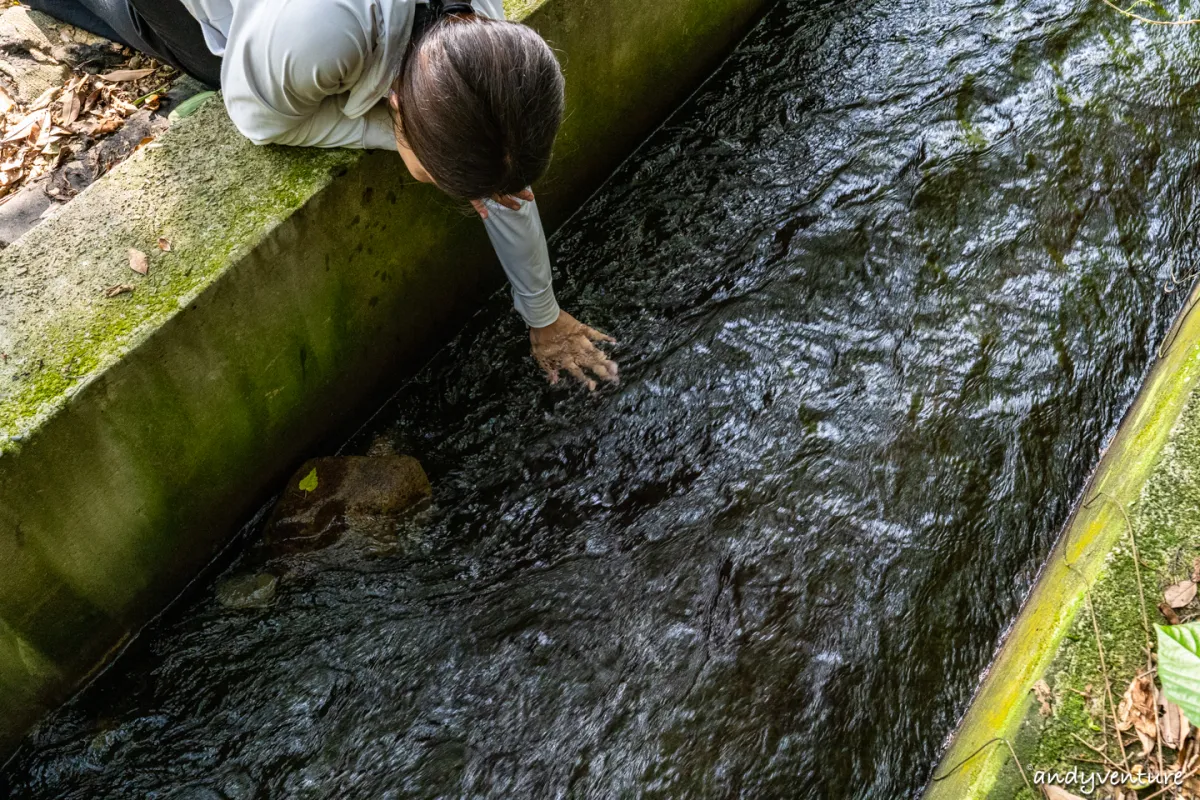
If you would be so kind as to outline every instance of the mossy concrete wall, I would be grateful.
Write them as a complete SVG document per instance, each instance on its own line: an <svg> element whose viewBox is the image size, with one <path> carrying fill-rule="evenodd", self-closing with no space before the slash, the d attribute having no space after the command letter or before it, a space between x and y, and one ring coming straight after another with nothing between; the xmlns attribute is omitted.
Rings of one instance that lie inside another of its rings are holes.
<svg viewBox="0 0 1200 800"><path fill-rule="evenodd" d="M1098 620L1114 694L1119 697L1145 659L1146 638L1132 553L1135 547L1130 530L1135 531L1150 623L1159 619L1155 604L1162 595L1156 572L1187 553L1187 571L1200 540L1200 357L1200 284L1196 286L1168 334L1145 383L1081 496L1080 501L966 713L925 794L925 800L1040 798L1025 782L1035 771L1089 765L1069 759L1065 744L1076 754L1084 750L1075 737L1092 735L1082 695L1098 693L1103 683L1091 614L1085 610L1089 595ZM1049 719L1036 712L1032 688L1042 678L1055 690L1054 713ZM1007 746L1011 743L1026 773L1023 777Z"/></svg>
<svg viewBox="0 0 1200 800"><path fill-rule="evenodd" d="M0 253L0 755L181 588L278 479L372 395L441 341L503 280L479 221L432 190L409 180L396 154L255 147L238 135L218 102L210 102L75 199L59 214ZM519 13L561 53L567 78L567 115L550 176L537 189L544 222L554 227L691 91L747 28L766 0L549 0ZM127 247L150 254L150 273L145 279L129 271ZM103 289L118 284L134 284L135 292L106 298ZM159 236L171 241L170 253L155 247Z"/></svg>

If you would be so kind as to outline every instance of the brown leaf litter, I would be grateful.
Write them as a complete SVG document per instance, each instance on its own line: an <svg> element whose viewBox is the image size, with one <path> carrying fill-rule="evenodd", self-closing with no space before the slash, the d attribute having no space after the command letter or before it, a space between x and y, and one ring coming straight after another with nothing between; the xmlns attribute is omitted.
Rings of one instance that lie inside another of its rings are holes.
<svg viewBox="0 0 1200 800"><path fill-rule="evenodd" d="M1195 599L1197 592L1197 583L1189 579L1178 582L1168 587L1164 591L1164 598L1166 603L1173 609L1180 609L1185 607Z"/></svg>
<svg viewBox="0 0 1200 800"><path fill-rule="evenodd" d="M118 69L98 76L77 69L62 86L51 87L30 103L22 105L0 86L0 204L22 186L47 174L89 148L99 139L118 130L126 119L145 107L156 108L160 94L178 74L170 67L133 54L128 61L136 63L146 62L149 66L138 69Z"/></svg>
<svg viewBox="0 0 1200 800"><path fill-rule="evenodd" d="M129 267L134 272L144 276L148 274L149 269L148 256L143 252L133 248L128 248L129 262Z"/></svg>

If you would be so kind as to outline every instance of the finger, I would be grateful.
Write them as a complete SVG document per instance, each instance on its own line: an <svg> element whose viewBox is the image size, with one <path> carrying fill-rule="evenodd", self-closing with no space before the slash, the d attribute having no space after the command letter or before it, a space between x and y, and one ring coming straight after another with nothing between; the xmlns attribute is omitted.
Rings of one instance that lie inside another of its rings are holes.
<svg viewBox="0 0 1200 800"><path fill-rule="evenodd" d="M584 334L593 342L599 342L616 343L616 340L610 336L585 325L583 329Z"/></svg>
<svg viewBox="0 0 1200 800"><path fill-rule="evenodd" d="M516 198L509 195L498 195L493 199L504 207L514 211L520 209L520 205Z"/></svg>
<svg viewBox="0 0 1200 800"><path fill-rule="evenodd" d="M566 361L563 366L575 379L586 386L589 391L594 391L596 387L595 381L589 378L578 365L573 361Z"/></svg>
<svg viewBox="0 0 1200 800"><path fill-rule="evenodd" d="M604 367L608 373L605 378L607 380L611 380L615 384L620 378L620 367L617 366L617 362L610 359L604 359Z"/></svg>
<svg viewBox="0 0 1200 800"><path fill-rule="evenodd" d="M519 192L514 195L514 196L531 203L534 199L534 195L532 189L526 189Z"/></svg>
<svg viewBox="0 0 1200 800"><path fill-rule="evenodd" d="M602 359L589 365L590 370L603 380L616 383L618 380L618 368L615 362L607 359Z"/></svg>
<svg viewBox="0 0 1200 800"><path fill-rule="evenodd" d="M585 338L580 337L572 341L574 348L574 362L583 365L602 379L616 381L617 371L616 364L592 343Z"/></svg>
<svg viewBox="0 0 1200 800"><path fill-rule="evenodd" d="M486 220L488 217L488 211L486 206L481 199L472 199L470 202L481 218Z"/></svg>
<svg viewBox="0 0 1200 800"><path fill-rule="evenodd" d="M551 363L548 359L535 355L534 357L537 364L541 368L550 384L555 386L559 379L559 369Z"/></svg>

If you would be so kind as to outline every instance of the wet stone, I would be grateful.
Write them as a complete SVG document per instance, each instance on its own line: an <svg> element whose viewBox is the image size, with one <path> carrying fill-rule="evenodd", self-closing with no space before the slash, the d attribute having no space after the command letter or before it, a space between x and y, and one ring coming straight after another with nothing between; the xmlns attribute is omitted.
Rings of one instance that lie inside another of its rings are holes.
<svg viewBox="0 0 1200 800"><path fill-rule="evenodd" d="M216 597L223 606L236 609L261 608L268 606L275 596L276 592L277 580L275 576L263 573L237 576L221 581L216 588Z"/></svg>
<svg viewBox="0 0 1200 800"><path fill-rule="evenodd" d="M329 545L346 529L376 530L393 523L431 496L431 485L419 462L408 456L382 455L317 458L307 461L291 478L272 512L263 535L268 544L286 549L310 549Z"/></svg>

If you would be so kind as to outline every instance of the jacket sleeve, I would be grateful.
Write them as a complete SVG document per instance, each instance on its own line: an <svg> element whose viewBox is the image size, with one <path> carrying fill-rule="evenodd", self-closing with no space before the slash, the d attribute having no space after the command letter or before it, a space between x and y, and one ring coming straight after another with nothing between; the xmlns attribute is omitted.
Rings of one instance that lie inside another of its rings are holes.
<svg viewBox="0 0 1200 800"><path fill-rule="evenodd" d="M265 3L262 12L232 28L223 59L222 91L229 116L241 132L257 145L270 143L301 146L397 149L390 116L382 101L360 118L347 117L343 112L347 90L358 80L369 54L368 35L352 4L336 0L322 3L319 27L308 23L314 17L298 7L290 14L271 14Z"/></svg>
<svg viewBox="0 0 1200 800"><path fill-rule="evenodd" d="M488 217L484 221L486 230L510 283L515 308L530 327L540 328L551 324L557 320L560 312L553 290L551 268L547 245L536 202L518 200L521 209L513 211L487 198Z"/></svg>

